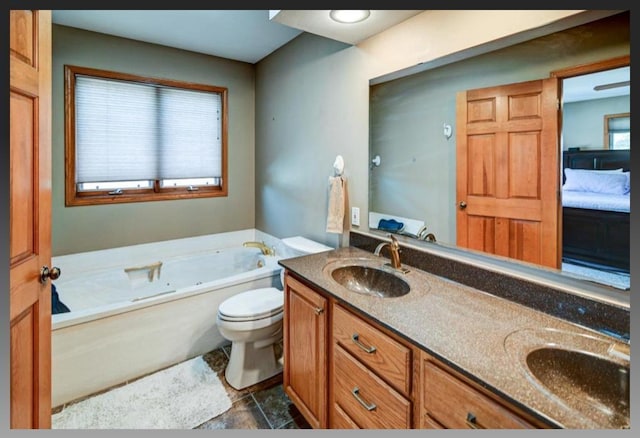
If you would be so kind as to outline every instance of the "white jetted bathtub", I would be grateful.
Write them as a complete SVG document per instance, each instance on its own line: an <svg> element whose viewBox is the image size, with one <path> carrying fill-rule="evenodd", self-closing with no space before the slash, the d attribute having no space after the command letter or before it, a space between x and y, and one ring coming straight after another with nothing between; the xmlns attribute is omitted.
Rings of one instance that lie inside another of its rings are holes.
<svg viewBox="0 0 640 438"><path fill-rule="evenodd" d="M53 257L53 265L61 269L62 275L54 282L59 298L72 311L52 315L52 407L62 404L213 350L227 343L216 328L216 315L219 304L232 295L254 288L280 286L278 258L263 255L259 249L241 246L246 241L264 241L270 246L278 246L280 241L256 229L240 231Z"/></svg>

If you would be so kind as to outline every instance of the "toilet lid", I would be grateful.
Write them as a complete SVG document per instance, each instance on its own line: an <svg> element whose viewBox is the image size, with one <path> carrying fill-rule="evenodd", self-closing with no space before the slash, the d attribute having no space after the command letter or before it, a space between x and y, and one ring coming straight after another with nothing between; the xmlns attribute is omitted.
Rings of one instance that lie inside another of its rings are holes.
<svg viewBox="0 0 640 438"><path fill-rule="evenodd" d="M269 317L283 311L284 299L283 292L276 288L271 287L256 289L240 293L227 299L219 305L218 311L221 317L228 320L252 320Z"/></svg>

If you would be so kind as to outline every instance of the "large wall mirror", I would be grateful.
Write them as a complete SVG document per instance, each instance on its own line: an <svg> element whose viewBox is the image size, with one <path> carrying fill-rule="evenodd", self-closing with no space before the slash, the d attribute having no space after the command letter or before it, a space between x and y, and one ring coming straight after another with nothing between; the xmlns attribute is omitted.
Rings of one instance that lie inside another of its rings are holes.
<svg viewBox="0 0 640 438"><path fill-rule="evenodd" d="M596 166L589 169L616 181L624 177L607 172L629 175L630 123L630 85L628 61L629 45L629 12L624 12L603 19L491 52L386 82L370 85L370 96L369 229L396 232L424 240L427 235L439 245L456 248L456 215L460 206L456 194L456 168L457 94L461 91L556 77L559 91L558 114L558 191L565 182L565 155L578 152L589 155L588 160ZM628 297L630 284L628 264L629 240L616 243L626 247L626 267L604 266L579 259L576 268L565 270L565 262L558 263L559 274L605 285L622 296ZM617 161L599 160L601 151L615 151ZM582 232L591 233L589 221ZM569 166L587 169L586 165ZM564 252L560 241L557 250Z"/></svg>

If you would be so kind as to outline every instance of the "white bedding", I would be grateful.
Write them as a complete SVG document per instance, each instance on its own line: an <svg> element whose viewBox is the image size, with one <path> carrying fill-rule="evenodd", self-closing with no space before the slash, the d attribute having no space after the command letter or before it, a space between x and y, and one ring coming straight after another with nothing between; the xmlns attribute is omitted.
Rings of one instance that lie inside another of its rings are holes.
<svg viewBox="0 0 640 438"><path fill-rule="evenodd" d="M575 191L562 189L562 207L568 207L586 209L602 210L624 212L630 212L630 194L620 195L607 194L592 192Z"/></svg>

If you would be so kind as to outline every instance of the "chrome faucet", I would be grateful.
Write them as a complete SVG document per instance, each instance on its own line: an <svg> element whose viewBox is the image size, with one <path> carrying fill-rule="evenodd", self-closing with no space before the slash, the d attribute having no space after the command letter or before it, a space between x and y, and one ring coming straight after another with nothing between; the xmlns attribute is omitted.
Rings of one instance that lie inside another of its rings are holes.
<svg viewBox="0 0 640 438"><path fill-rule="evenodd" d="M375 250L374 253L375 256L380 256L380 252L385 246L389 248L391 262L391 266L395 269L401 269L401 265L399 251L400 248L396 237L390 234L389 236L392 242L383 242L378 245Z"/></svg>
<svg viewBox="0 0 640 438"><path fill-rule="evenodd" d="M271 256L275 255L275 249L268 246L263 242L259 242L251 241L252 242L247 242L243 243L244 248L245 247L255 247L260 249L262 253L262 254Z"/></svg>

